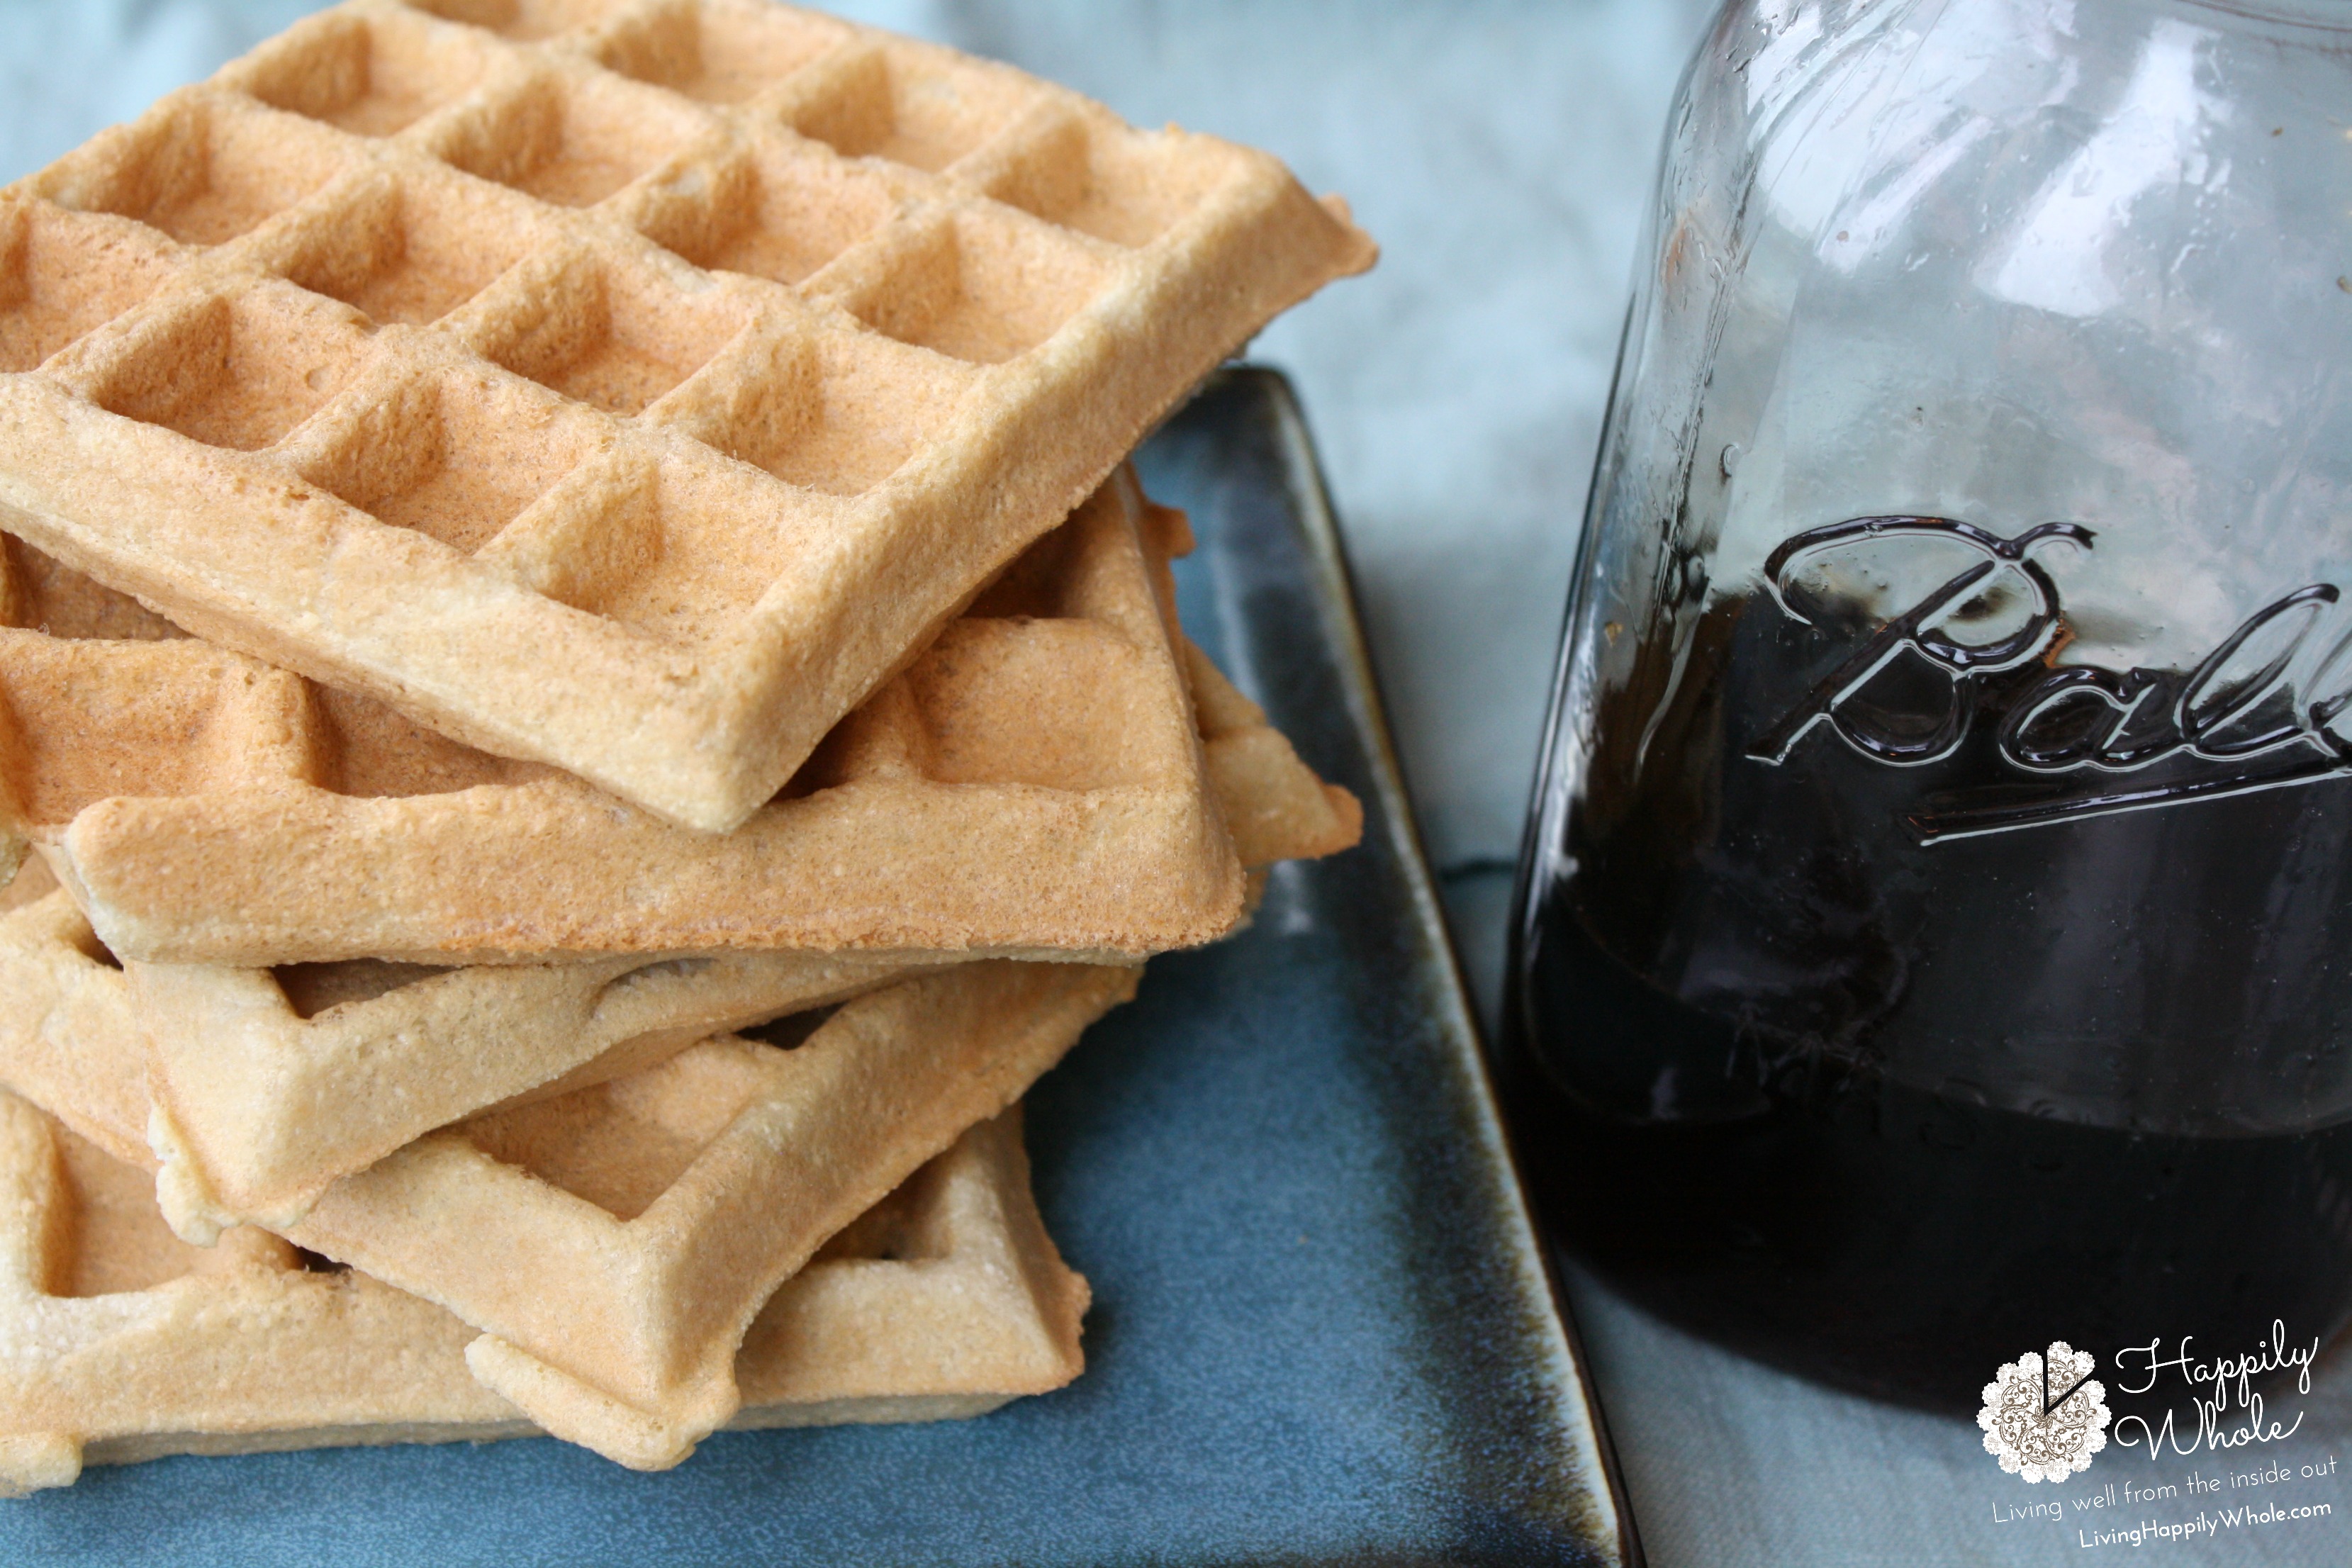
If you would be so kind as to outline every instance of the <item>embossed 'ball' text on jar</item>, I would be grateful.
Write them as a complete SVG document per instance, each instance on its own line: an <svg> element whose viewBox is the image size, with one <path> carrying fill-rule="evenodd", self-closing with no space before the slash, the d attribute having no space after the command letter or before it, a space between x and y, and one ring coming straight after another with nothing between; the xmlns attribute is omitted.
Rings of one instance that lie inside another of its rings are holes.
<svg viewBox="0 0 2352 1568"><path fill-rule="evenodd" d="M2189 1334L2207 1351L2334 1336L2352 1312L2352 5L2340 0L1733 0L1703 45L1676 105L1595 478L1524 860L1502 1064L1517 1134L1549 1215L1580 1254L1654 1307L1772 1360L1874 1393L1966 1408L1998 1364L2060 1338L2097 1352Z"/></svg>

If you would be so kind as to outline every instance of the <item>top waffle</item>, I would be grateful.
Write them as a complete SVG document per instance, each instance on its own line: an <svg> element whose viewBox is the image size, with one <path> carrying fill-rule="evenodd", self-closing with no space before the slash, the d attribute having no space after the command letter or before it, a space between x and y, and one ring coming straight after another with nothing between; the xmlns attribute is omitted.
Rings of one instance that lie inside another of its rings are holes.
<svg viewBox="0 0 2352 1568"><path fill-rule="evenodd" d="M0 195L0 499L10 531L215 641L352 689L488 752L555 763L688 827L731 829L774 793L825 732L1012 557L1076 505L1184 389L1278 310L1372 258L1369 240L1262 154L1179 131L1139 133L1088 100L1003 67L757 0L355 0L299 26Z"/></svg>

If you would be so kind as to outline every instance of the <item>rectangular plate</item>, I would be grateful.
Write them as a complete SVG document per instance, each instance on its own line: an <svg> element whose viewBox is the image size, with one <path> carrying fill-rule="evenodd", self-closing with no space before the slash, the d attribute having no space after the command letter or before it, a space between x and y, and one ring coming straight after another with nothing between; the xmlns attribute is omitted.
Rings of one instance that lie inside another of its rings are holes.
<svg viewBox="0 0 2352 1568"><path fill-rule="evenodd" d="M187 1563L1618 1563L1630 1559L1580 1370L1506 1153L1466 1005L1383 728L1328 504L1296 404L1279 375L1248 368L1220 374L1139 455L1148 490L1191 513L1201 549L1178 569L1184 625L1321 772L1364 800L1364 845L1326 862L1277 867L1253 929L1215 948L1154 960L1139 1001L1107 1019L1030 1097L1038 1194L1057 1243L1094 1286L1086 1375L1071 1388L966 1423L717 1435L677 1471L641 1476L552 1440L179 1459L88 1471L73 1489L0 1505L0 1562Z"/></svg>

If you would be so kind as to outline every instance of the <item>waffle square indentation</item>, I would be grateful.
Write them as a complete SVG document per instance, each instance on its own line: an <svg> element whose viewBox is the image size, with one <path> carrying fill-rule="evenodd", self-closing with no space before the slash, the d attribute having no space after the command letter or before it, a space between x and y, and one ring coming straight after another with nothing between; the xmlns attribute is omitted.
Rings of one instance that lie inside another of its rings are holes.
<svg viewBox="0 0 2352 1568"><path fill-rule="evenodd" d="M476 348L507 368L583 403L622 416L638 414L694 374L750 323L750 311L738 297L714 289L690 294L669 285L648 269L608 263L577 252L552 254L518 272L478 313L483 321L472 334Z"/></svg>
<svg viewBox="0 0 2352 1568"><path fill-rule="evenodd" d="M998 211L961 210L898 241L875 278L852 284L842 303L871 327L894 338L971 363L988 364L1011 360L1043 342L1087 303L1110 278L1108 265L1071 238Z"/></svg>
<svg viewBox="0 0 2352 1568"><path fill-rule="evenodd" d="M1010 73L992 70L979 64L919 55L913 45L858 53L841 60L830 78L787 114L792 128L851 157L871 155L937 173L981 146L1039 96L1040 89Z"/></svg>
<svg viewBox="0 0 2352 1568"><path fill-rule="evenodd" d="M625 4L628 0L403 0L405 5L444 19L481 27L519 41L540 41L586 28Z"/></svg>
<svg viewBox="0 0 2352 1568"><path fill-rule="evenodd" d="M12 638L6 691L16 731L0 773L14 795L11 807L19 824L64 826L93 802L131 791L184 792L239 786L254 777L256 761L272 752L271 730L283 734L282 714L267 715L275 696L292 690L284 682L255 681L232 660L212 656L185 637L153 636L158 627L125 624L129 617L88 605L58 606L52 597L32 619L54 626L57 608L81 612L77 632L126 637L120 643L44 647ZM91 937L89 955L113 964Z"/></svg>
<svg viewBox="0 0 2352 1568"><path fill-rule="evenodd" d="M1152 710L1153 669L1136 647L1110 628L1091 620L967 617L950 624L907 677L908 689L922 728L928 775L947 784L1020 784L1050 790L1081 792L1168 784L1166 737L1134 717ZM1074 668L1088 671L1083 683L1068 679ZM1054 693L1055 701L1039 703L1040 692Z"/></svg>
<svg viewBox="0 0 2352 1568"><path fill-rule="evenodd" d="M776 362L742 382L742 395L696 435L711 446L797 486L837 496L854 496L881 482L918 452L941 440L973 374L962 365L881 339L859 339L847 334L776 347Z"/></svg>
<svg viewBox="0 0 2352 1568"><path fill-rule="evenodd" d="M478 293L538 247L550 242L553 232L521 202L500 188L447 173L434 180L405 174L366 180L305 221L272 263L281 274L307 289L342 300L381 322L424 324L437 321Z"/></svg>
<svg viewBox="0 0 2352 1568"><path fill-rule="evenodd" d="M602 420L528 386L499 377L450 373L417 379L367 407L324 456L306 466L307 479L388 524L424 532L464 554L475 552L604 443L610 434Z"/></svg>
<svg viewBox="0 0 2352 1568"><path fill-rule="evenodd" d="M839 1232L811 1258L812 1268L835 1262L883 1262L920 1264L948 1261L954 1257L956 1238L943 1201L947 1181L946 1162L938 1160L919 1172L889 1196ZM767 1041L769 1034L782 1026L806 1032L821 1026L830 1012L812 1011L739 1033L740 1037Z"/></svg>
<svg viewBox="0 0 2352 1568"><path fill-rule="evenodd" d="M845 163L819 150L773 138L744 150L691 183L652 190L633 218L640 232L701 268L754 276L787 284L801 282L889 218L901 197L898 184L882 171Z"/></svg>
<svg viewBox="0 0 2352 1568"><path fill-rule="evenodd" d="M720 631L761 596L806 543L807 531L835 526L837 503L779 490L772 482L729 465L661 458L646 452L619 453L583 467L486 548L479 558L498 563L526 585L568 605L684 643L700 640Z"/></svg>
<svg viewBox="0 0 2352 1568"><path fill-rule="evenodd" d="M155 321L136 324L134 340L119 347L93 395L93 401L116 415L170 428L208 446L247 451L268 447L325 405L354 373L365 351L366 332L346 309L283 284L267 284L229 296L215 295L179 305Z"/></svg>
<svg viewBox="0 0 2352 1568"><path fill-rule="evenodd" d="M0 624L31 628L53 638L115 641L153 641L183 639L187 634L131 596L104 587L20 539L0 533ZM0 889L0 904L5 904L6 892ZM84 752L92 751L84 736Z"/></svg>
<svg viewBox="0 0 2352 1568"><path fill-rule="evenodd" d="M338 1008L377 999L450 971L451 967L364 959L331 963L305 963L278 966L270 973L295 1016L307 1021Z"/></svg>
<svg viewBox="0 0 2352 1568"><path fill-rule="evenodd" d="M1234 174L1235 160L1206 146L1178 147L1169 136L1142 133L1109 120L1072 114L1053 123L1006 158L1003 171L988 183L988 195L1051 222L1129 248L1147 245L1193 210L1209 192Z"/></svg>
<svg viewBox="0 0 2352 1568"><path fill-rule="evenodd" d="M66 1255L50 1259L53 1293L70 1300L144 1291L189 1274L214 1271L228 1261L173 1237L154 1202L152 1175L120 1162L61 1125L54 1130L58 1172L71 1214L54 1231Z"/></svg>
<svg viewBox="0 0 2352 1568"><path fill-rule="evenodd" d="M618 26L597 51L604 64L619 72L709 103L738 103L772 87L852 37L851 29L829 17L757 3L743 5L672 5Z"/></svg>
<svg viewBox="0 0 2352 1568"><path fill-rule="evenodd" d="M553 774L545 765L497 757L456 742L363 695L324 685L313 685L307 693L314 752L311 783L342 795L367 798L396 798L451 793L481 786L522 784Z"/></svg>
<svg viewBox="0 0 2352 1568"><path fill-rule="evenodd" d="M521 85L448 137L439 154L457 167L559 205L583 207L596 205L672 159L714 129L700 112L659 91L606 75L559 76L540 76Z"/></svg>
<svg viewBox="0 0 2352 1568"><path fill-rule="evenodd" d="M144 226L108 217L77 214L44 203L30 202L0 208L0 372L28 371L102 323L120 316L152 295L177 268L170 247Z"/></svg>
<svg viewBox="0 0 2352 1568"><path fill-rule="evenodd" d="M479 82L492 63L483 46L466 36L399 13L331 14L299 27L250 62L233 82L266 104L366 137L394 134L439 107L461 98Z"/></svg>
<svg viewBox="0 0 2352 1568"><path fill-rule="evenodd" d="M347 165L346 142L304 120L255 105L238 111L234 99L194 94L166 100L125 131L95 142L38 180L39 193L64 206L118 215L143 222L184 243L212 247L243 235L318 190Z"/></svg>
<svg viewBox="0 0 2352 1568"><path fill-rule="evenodd" d="M620 1220L635 1219L674 1185L744 1107L772 1086L763 1065L776 1047L736 1038L718 1040L634 1075L528 1106L481 1115L464 1124L463 1135L492 1158L595 1205Z"/></svg>

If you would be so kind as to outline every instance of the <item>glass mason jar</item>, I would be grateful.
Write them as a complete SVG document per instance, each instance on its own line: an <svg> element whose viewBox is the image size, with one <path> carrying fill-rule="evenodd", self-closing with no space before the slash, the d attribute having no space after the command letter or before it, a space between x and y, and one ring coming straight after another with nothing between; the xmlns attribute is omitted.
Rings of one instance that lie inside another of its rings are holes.
<svg viewBox="0 0 2352 1568"><path fill-rule="evenodd" d="M1681 87L1600 452L1524 859L1503 1061L1522 1148L1570 1244L1656 1306L1774 1359L1879 1393L1965 1407L1999 1363L2059 1337L2097 1351L2187 1334L2209 1349L2335 1333L2352 1308L2352 6L2340 0L1732 0Z"/></svg>

